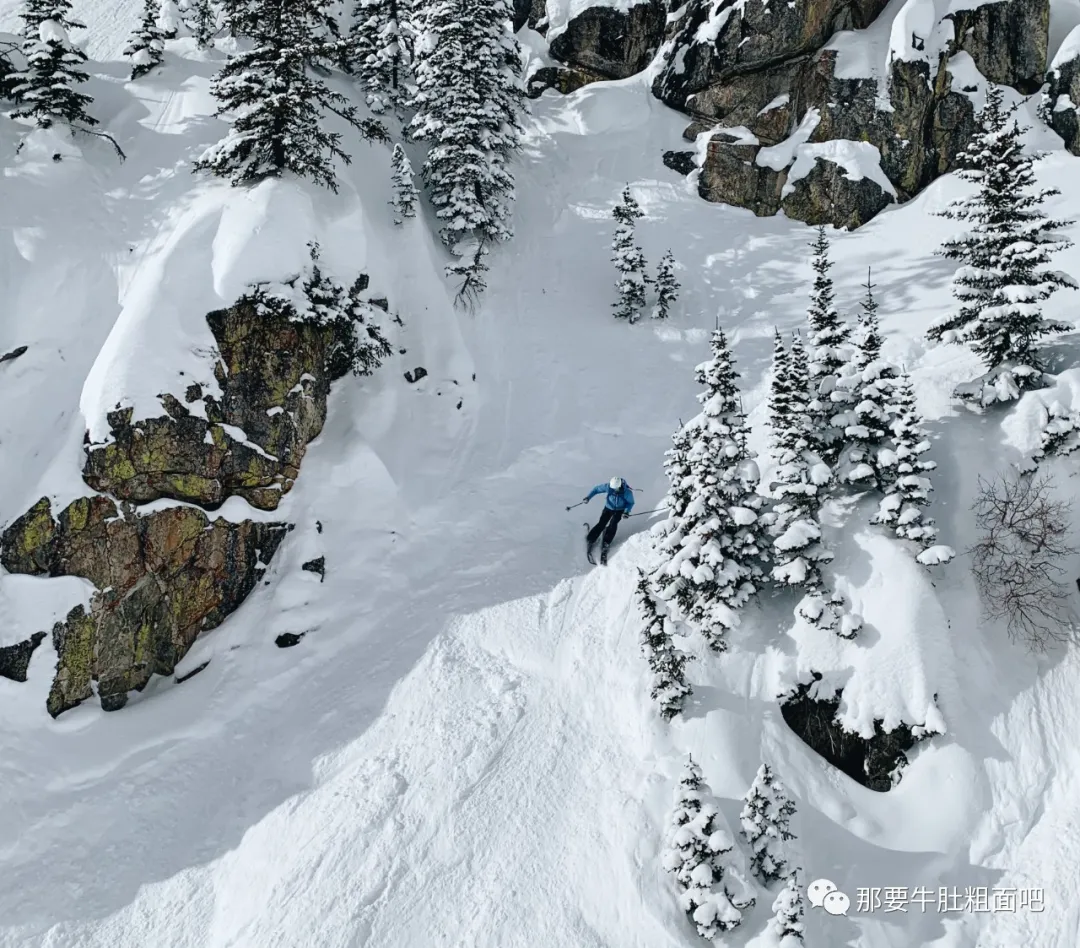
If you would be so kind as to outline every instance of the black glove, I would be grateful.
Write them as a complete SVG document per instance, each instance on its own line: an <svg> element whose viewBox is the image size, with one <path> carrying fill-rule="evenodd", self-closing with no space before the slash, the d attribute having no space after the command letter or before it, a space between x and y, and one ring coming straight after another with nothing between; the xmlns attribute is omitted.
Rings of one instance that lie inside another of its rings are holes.
<svg viewBox="0 0 1080 948"><path fill-rule="evenodd" d="M591 498L590 497L586 497L584 498L583 499L583 503L587 503L589 502Z"/></svg>

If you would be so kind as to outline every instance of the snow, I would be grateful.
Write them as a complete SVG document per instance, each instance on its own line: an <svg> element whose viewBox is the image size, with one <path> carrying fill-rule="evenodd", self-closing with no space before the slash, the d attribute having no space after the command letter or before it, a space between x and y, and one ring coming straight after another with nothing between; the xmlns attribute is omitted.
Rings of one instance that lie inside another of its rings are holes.
<svg viewBox="0 0 1080 948"><path fill-rule="evenodd" d="M757 165L779 171L789 166L794 159L799 147L806 143L820 122L820 111L816 108L809 108L795 131L786 139L773 146L761 148L754 161Z"/></svg>
<svg viewBox="0 0 1080 948"><path fill-rule="evenodd" d="M637 0L582 0L546 0L546 9L549 28L546 37L549 43L565 30L573 19L590 8L601 7L625 13L637 4Z"/></svg>
<svg viewBox="0 0 1080 948"><path fill-rule="evenodd" d="M866 885L1045 886L1046 913L829 917L807 910L807 943L875 948L1073 948L1080 917L1069 883L1080 855L1080 660L1074 650L1033 659L981 616L964 557L930 571L903 545L867 523L873 497L834 511L822 530L836 557L826 570L864 624L852 640L793 621L791 596L763 597L745 609L725 656L696 655L687 717L664 726L652 710L631 589L648 556L646 517L626 524L606 570L584 571L580 512L563 508L617 469L640 487L639 507L659 505L667 484L660 464L678 419L695 410L692 368L702 361L718 307L738 359L755 450L761 450L772 330L802 327L809 276L804 225L704 203L658 163L686 120L656 104L640 80L606 83L536 101L520 166L515 243L492 255L491 295L474 315L452 309L441 274L445 258L423 227L392 227L386 151L361 145L336 198L286 180L245 193L191 175L188 160L223 133L205 93L215 64L177 40L152 78L125 84L126 63L92 64L107 73L86 84L130 158L121 166L105 142L33 133L17 156L13 128L0 129L0 281L6 290L0 352L28 344L27 354L0 367L0 523L7 524L43 495L59 504L87 492L79 477L84 429L104 437L103 414L118 402L160 415L157 395L189 380L212 381L211 341L202 316L251 279L279 279L306 260L306 240L318 236L327 266L345 277L364 269L402 317L402 355L371 379L335 383L327 423L277 512L257 512L233 497L213 517L294 522L262 585L226 624L202 637L177 671L207 668L182 684L158 677L119 714L103 714L92 701L52 722L43 709L54 662L48 637L34 656L26 684L0 679L0 786L20 829L0 843L0 943L3 948L269 945L686 948L699 943L658 860L673 786L688 752L696 757L730 827L760 763L767 759L796 801L799 854L808 879L826 876L847 892ZM850 312L872 264L889 358L912 372L938 464L932 506L943 543L962 552L974 542L969 510L978 475L1005 469L1027 451L1040 400L1078 406L1076 369L999 415L958 408L950 392L980 370L963 348L925 345L924 331L948 306L949 265L932 252L957 226L934 215L965 187L949 178L851 234L833 234L838 305ZM843 688L842 721L865 732L876 718L945 733L919 747L895 789L875 794L829 767L783 723L775 698L818 671L821 691ZM685 283L679 316L662 333L610 320L609 209L627 181L646 212L638 233L650 262L672 246ZM89 599L85 582L0 575L0 645L20 641ZM78 5L94 55L117 55L140 11L130 0ZM1074 217L1080 196L1074 161L1047 135L1044 182L1063 191L1050 211ZM762 888L730 946L751 944L767 927L772 897ZM805 137L776 147L780 168L798 160ZM327 560L326 582L299 567L319 554ZM295 649L274 647L281 632L307 633ZM1070 318L1071 301L1053 299L1048 316ZM400 374L422 364L430 375L412 386ZM1059 264L1080 273L1076 247Z"/></svg>
<svg viewBox="0 0 1080 948"><path fill-rule="evenodd" d="M1056 70L1062 66L1080 56L1080 24L1068 33L1050 62L1048 72Z"/></svg>

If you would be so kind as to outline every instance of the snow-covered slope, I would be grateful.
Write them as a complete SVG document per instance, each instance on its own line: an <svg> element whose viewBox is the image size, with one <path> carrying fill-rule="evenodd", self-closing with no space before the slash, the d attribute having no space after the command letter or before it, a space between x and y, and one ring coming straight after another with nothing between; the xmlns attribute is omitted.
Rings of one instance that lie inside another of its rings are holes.
<svg viewBox="0 0 1080 948"><path fill-rule="evenodd" d="M0 279L7 299L0 351L28 344L28 354L0 368L0 524L46 493L63 500L86 492L79 478L82 433L116 397L151 399L163 375L198 370L202 313L225 302L241 280L283 266L317 232L329 264L347 276L364 269L404 319L399 355L372 379L336 384L327 423L275 517L295 523L261 587L227 623L199 641L179 671L210 665L181 686L158 679L117 715L85 705L53 721L43 709L53 660L42 645L24 685L0 679L0 796L10 827L0 840L0 946L422 946L635 948L701 944L677 909L657 856L670 795L686 752L698 759L730 825L762 758L793 791L804 874L828 877L853 896L859 886L1044 886L1046 912L986 913L809 914L807 944L881 948L1075 948L1080 919L1069 883L1080 853L1076 832L1080 688L1074 653L1033 660L981 622L963 558L931 580L866 531L852 533L837 563L871 630L814 666L848 681L850 723L897 706L916 716L936 693L948 732L917 752L901 783L886 795L864 789L820 760L783 722L773 697L800 672L788 609L755 606L728 656L694 662L695 697L684 721L663 726L648 705L631 591L648 542L631 535L605 571L584 573L580 524L597 506L565 512L593 484L620 472L638 489L641 511L663 496L662 456L677 423L695 411L693 374L717 316L730 331L759 447L771 333L804 322L809 232L800 225L703 203L658 161L683 124L636 80L595 85L564 99L548 92L534 107L519 175L516 241L493 257L492 288L478 313L454 311L441 276L442 257L420 221L398 233L389 223L387 152L360 143L339 198L290 184L277 203L194 178L185 162L222 132L206 90L215 66L178 42L161 71L132 85L121 62L95 64L98 113L130 156L119 165L105 142L79 142L85 157L60 162L0 131ZM911 369L935 437L936 515L944 539L962 551L973 541L968 506L978 477L1021 456L995 415L957 414L948 393L976 369L963 350L925 350L922 332L948 303L949 265L931 253L953 225L934 216L960 186L942 179L915 200L834 241L840 305L853 311L867 266L872 266L888 334L885 356ZM616 325L610 316L609 209L627 181L647 214L638 230L650 260L670 247L684 267L681 311L668 325ZM0 575L0 645L23 639L87 597L87 583ZM137 13L128 0L81 9L95 57L114 57ZM1042 166L1061 213L1080 213L1074 158L1058 150ZM769 917L762 901L731 944L746 944ZM873 645L915 631L919 651ZM295 649L273 645L280 632L308 633ZM325 583L299 564L324 554ZM1080 274L1080 250L1072 249L1059 266ZM401 376L418 365L430 373L416 385ZM231 500L227 515L257 516Z"/></svg>

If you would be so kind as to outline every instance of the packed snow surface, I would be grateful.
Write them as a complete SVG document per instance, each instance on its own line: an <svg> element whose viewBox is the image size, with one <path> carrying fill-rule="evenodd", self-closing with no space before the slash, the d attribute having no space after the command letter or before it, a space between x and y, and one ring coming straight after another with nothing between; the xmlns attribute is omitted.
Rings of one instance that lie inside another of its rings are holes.
<svg viewBox="0 0 1080 948"><path fill-rule="evenodd" d="M730 827L763 759L789 789L799 810L793 827L806 880L825 876L850 895L868 886L1043 887L1046 911L851 913L845 919L808 909L807 944L874 948L1075 948L1080 914L1071 883L1080 857L1080 669L1075 651L1030 657L980 614L964 558L928 572L854 506L825 523L838 583L866 624L850 643L793 624L790 596L765 597L747 608L728 655L716 660L691 641L694 694L683 720L664 726L649 704L631 590L648 557L647 515L626 524L606 569L586 570L581 532L601 503L566 512L592 485L617 473L633 483L643 513L661 503L663 453L677 424L697 412L693 367L703 361L716 317L729 330L758 450L765 452L764 404L773 331L805 326L810 230L789 221L707 204L659 162L686 122L651 98L641 78L536 101L519 170L515 241L492 256L491 292L475 314L453 309L428 221L391 225L388 150L362 144L336 198L286 180L240 191L191 175L190 160L223 133L206 88L220 60L177 40L160 70L133 84L120 61L93 64L97 114L130 155L121 165L105 141L31 136L17 156L13 129L0 129L0 282L6 295L0 354L27 344L26 354L0 366L0 523L7 524L43 495L60 505L87 492L79 477L83 432L105 438L105 413L119 403L157 414L157 395L213 373L212 340L202 317L252 280L290 277L316 236L328 268L344 280L364 270L403 320L396 356L374 378L336 383L326 425L277 513L259 514L234 497L215 516L294 522L262 585L230 620L198 641L177 672L206 668L182 684L158 679L116 715L87 704L52 721L43 709L55 658L48 638L32 659L28 683L0 680L0 798L10 826L0 842L0 947L14 948L446 945L482 948L687 948L699 944L658 861L672 790L688 752L699 762ZM1022 402L1007 415L959 410L949 393L979 369L963 348L925 348L923 332L949 305L950 265L932 252L957 226L934 215L965 187L950 178L833 243L838 305L851 315L869 266L882 308L886 358L909 368L930 426L939 539L963 551L973 542L969 508L980 474L1008 469L1028 452ZM775 697L814 670L844 692L840 714L854 728L901 721L944 733L921 747L892 792L872 793L829 766L786 727ZM670 247L682 265L683 297L669 323L624 326L611 319L610 210L627 181L646 214L637 232L651 262ZM0 646L22 640L90 598L88 583L0 574ZM140 12L130 0L79 8L92 56L115 57ZM1041 167L1058 216L1080 212L1076 162L1047 134L1033 143L1056 149ZM774 894L762 891L729 945L760 945ZM785 167L811 133L806 127L773 155ZM1053 396L1071 406L1075 380L1065 375ZM299 566L325 555L325 583ZM1071 249L1057 265L1080 274L1080 249ZM294 649L274 646L280 633L306 634ZM1049 315L1068 318L1075 301L1059 298ZM12 3L2 0L0 28L12 29ZM429 374L413 385L402 374L421 365Z"/></svg>

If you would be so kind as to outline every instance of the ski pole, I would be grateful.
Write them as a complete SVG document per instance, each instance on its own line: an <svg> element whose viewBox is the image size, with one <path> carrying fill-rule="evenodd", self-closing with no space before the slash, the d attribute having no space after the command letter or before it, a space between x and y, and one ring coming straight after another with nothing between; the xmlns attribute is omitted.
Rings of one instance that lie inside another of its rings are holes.
<svg viewBox="0 0 1080 948"><path fill-rule="evenodd" d="M565 507L566 511L569 511L575 508L575 507L583 505L587 501L583 501L576 504L569 506Z"/></svg>
<svg viewBox="0 0 1080 948"><path fill-rule="evenodd" d="M629 517L640 516L657 512L663 511L669 508L664 507L659 507L652 510L644 511L627 515Z"/></svg>

